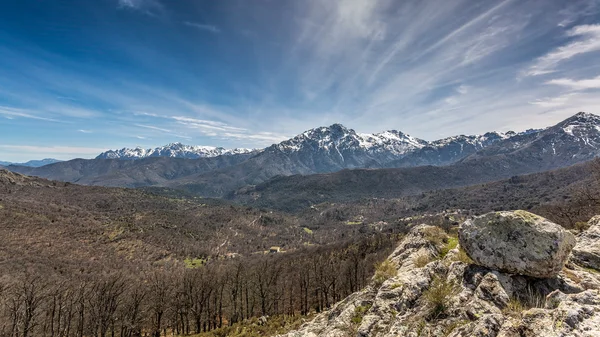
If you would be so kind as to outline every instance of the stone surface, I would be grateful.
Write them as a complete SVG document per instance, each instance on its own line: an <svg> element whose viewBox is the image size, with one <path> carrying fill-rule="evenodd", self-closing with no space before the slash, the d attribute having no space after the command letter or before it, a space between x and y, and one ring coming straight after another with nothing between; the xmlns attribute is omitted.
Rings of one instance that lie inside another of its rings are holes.
<svg viewBox="0 0 600 337"><path fill-rule="evenodd" d="M398 274L377 287L374 282L362 291L353 294L303 325L298 330L287 333L284 337L340 337L344 336L411 337L423 336L480 337L503 337L522 336L527 337L564 336L587 337L600 336L600 275L572 263L556 277L542 279L508 273L460 261L458 254L448 254L442 259L438 256L439 247L427 240L427 231L432 227L421 225L414 228L403 240L389 258L398 266ZM426 294L429 287L437 277L454 286L454 290L445 297L444 302L447 307L445 314L432 318ZM432 255L432 261L420 268L414 264L415 257L424 254ZM369 307L362 319L356 320L356 307ZM514 306L517 301L521 306Z"/></svg>
<svg viewBox="0 0 600 337"><path fill-rule="evenodd" d="M459 230L459 242L471 259L480 265L503 272L542 278L548 278L556 276L562 269L576 241L574 236L560 226L541 217L525 211L518 211L506 212L493 212L468 220L462 224Z"/></svg>
<svg viewBox="0 0 600 337"><path fill-rule="evenodd" d="M572 252L572 261L580 265L598 270L600 270L600 216L595 216L588 222L589 228L577 236L577 243Z"/></svg>

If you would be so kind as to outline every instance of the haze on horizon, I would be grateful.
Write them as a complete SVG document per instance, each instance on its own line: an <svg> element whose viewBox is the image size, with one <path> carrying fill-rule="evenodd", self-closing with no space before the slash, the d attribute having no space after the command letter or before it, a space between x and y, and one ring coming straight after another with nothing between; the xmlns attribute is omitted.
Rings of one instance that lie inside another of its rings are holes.
<svg viewBox="0 0 600 337"><path fill-rule="evenodd" d="M139 0L57 1L9 0L0 4L0 160L17 162L50 157L60 159L91 158L108 149L141 146L147 149L177 141L193 145L258 148L287 139L310 128L338 123L365 133L396 129L427 141L457 134L480 134L490 131L522 130L549 126L580 111L600 114L600 0L550 1L519 0L487 1L300 0L283 2L262 0L194 1Z"/></svg>

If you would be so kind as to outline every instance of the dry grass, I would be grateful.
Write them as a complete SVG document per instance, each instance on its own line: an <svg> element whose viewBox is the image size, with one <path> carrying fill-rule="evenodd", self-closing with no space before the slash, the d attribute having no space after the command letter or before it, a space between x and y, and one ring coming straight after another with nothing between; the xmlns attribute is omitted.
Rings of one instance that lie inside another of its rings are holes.
<svg viewBox="0 0 600 337"><path fill-rule="evenodd" d="M462 263L469 264L473 264L474 262L468 255L462 247L459 247L459 249L458 253L455 258L455 261L464 262Z"/></svg>
<svg viewBox="0 0 600 337"><path fill-rule="evenodd" d="M389 279L397 275L397 269L395 265L392 261L388 260L384 260L384 261L376 265L376 268L374 277L374 281L377 286L379 286Z"/></svg>
<svg viewBox="0 0 600 337"><path fill-rule="evenodd" d="M421 268L425 266L430 262L432 261L432 259L430 255L424 252L423 252L416 254L413 258L413 262L416 268Z"/></svg>
<svg viewBox="0 0 600 337"><path fill-rule="evenodd" d="M518 318L521 317L523 312L530 309L535 308L544 308L546 304L546 300L545 296L534 289L529 285L524 292L518 296L514 297L510 299L507 305L503 310L504 314L509 316Z"/></svg>
<svg viewBox="0 0 600 337"><path fill-rule="evenodd" d="M447 243L448 237L448 236L445 231L438 227L428 227L421 230L424 235L425 239L431 243L433 245L437 247L441 246Z"/></svg>
<svg viewBox="0 0 600 337"><path fill-rule="evenodd" d="M458 289L454 284L441 277L437 276L432 279L432 281L428 289L423 294L422 298L429 312L429 319L437 319L445 316L450 308L450 304L449 303L452 297L458 295Z"/></svg>

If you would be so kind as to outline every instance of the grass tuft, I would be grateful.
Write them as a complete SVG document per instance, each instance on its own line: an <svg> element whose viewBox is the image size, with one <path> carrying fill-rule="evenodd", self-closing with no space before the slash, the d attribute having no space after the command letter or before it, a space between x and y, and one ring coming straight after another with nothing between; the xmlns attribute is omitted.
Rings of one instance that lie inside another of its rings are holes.
<svg viewBox="0 0 600 337"><path fill-rule="evenodd" d="M432 280L428 289L424 292L422 297L424 300L429 312L429 319L437 319L446 316L450 307L450 301L452 297L458 294L458 290L454 284L439 276L435 276Z"/></svg>
<svg viewBox="0 0 600 337"><path fill-rule="evenodd" d="M391 261L386 259L386 260L376 265L376 268L374 277L374 281L377 286L381 285L387 280L397 275L397 270L395 264Z"/></svg>

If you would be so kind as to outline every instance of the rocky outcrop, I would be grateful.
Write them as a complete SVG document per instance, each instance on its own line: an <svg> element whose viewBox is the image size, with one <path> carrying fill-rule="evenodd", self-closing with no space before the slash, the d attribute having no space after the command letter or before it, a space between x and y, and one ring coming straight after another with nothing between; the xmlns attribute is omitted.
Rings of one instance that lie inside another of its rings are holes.
<svg viewBox="0 0 600 337"><path fill-rule="evenodd" d="M600 216L595 216L588 222L589 228L577 236L577 243L572 253L572 261L583 266L600 271Z"/></svg>
<svg viewBox="0 0 600 337"><path fill-rule="evenodd" d="M536 278L504 272L472 263L460 247L447 251L451 246L451 240L440 240L440 229L431 226L421 225L412 229L389 258L397 267L398 273L381 284L374 282L364 290L353 294L293 332L287 333L284 337L321 336L335 337L350 336L404 337L431 336L471 337L518 336L572 336L579 337L600 336L600 274L593 273L572 263L550 278Z"/></svg>
<svg viewBox="0 0 600 337"><path fill-rule="evenodd" d="M511 212L493 212L464 222L459 231L459 238L460 244L469 256L478 264L492 269L510 273L542 278L554 277L561 271L568 257L576 242L574 236L560 226L534 214L524 211L515 211Z"/></svg>

